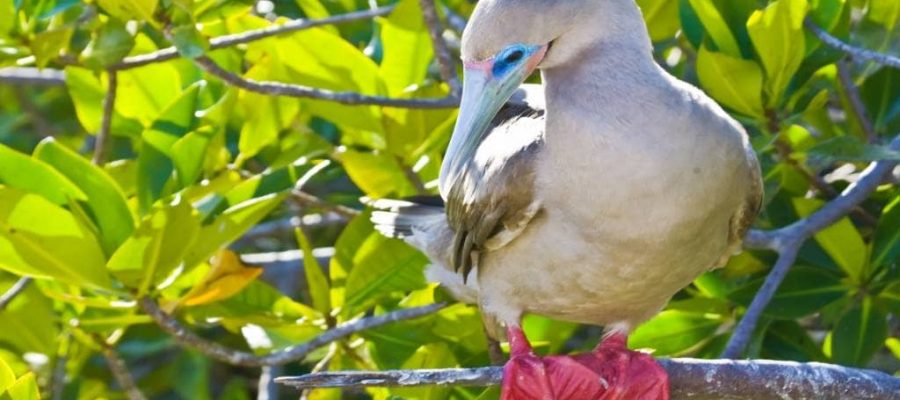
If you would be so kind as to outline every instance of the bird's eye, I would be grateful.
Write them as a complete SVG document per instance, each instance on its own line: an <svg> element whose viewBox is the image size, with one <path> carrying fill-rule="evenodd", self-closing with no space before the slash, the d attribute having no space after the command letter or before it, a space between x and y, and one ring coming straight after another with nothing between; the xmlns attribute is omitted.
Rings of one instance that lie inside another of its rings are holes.
<svg viewBox="0 0 900 400"><path fill-rule="evenodd" d="M524 52L521 50L516 50L512 52L505 56L504 61L507 63L512 64L517 62L521 60L524 56Z"/></svg>

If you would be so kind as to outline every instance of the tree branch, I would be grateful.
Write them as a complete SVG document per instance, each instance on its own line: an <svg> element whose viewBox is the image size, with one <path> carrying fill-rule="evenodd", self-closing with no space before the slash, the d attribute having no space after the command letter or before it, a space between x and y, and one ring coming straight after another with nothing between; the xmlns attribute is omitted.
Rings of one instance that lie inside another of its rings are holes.
<svg viewBox="0 0 900 400"><path fill-rule="evenodd" d="M97 133L92 161L94 165L101 165L105 162L108 145L107 143L110 135L111 123L113 117L118 85L118 74L116 70L110 69L108 72L108 85L106 94L102 104L103 110L100 131Z"/></svg>
<svg viewBox="0 0 900 400"><path fill-rule="evenodd" d="M850 66L848 60L841 60L836 63L837 69L837 74L840 82L846 94L851 110L856 116L864 133L865 133L869 143L876 143L878 140L878 136L870 119L866 108L861 99L859 90L852 78L849 70Z"/></svg>
<svg viewBox="0 0 900 400"><path fill-rule="evenodd" d="M0 83L15 85L27 85L56 86L65 85L65 73L61 70L32 68L24 67L7 67L5 68L0 68Z"/></svg>
<svg viewBox="0 0 900 400"><path fill-rule="evenodd" d="M661 359L660 363L669 373L672 399L752 399L785 398L825 398L892 399L900 390L900 380L879 371L856 369L827 364L761 360L747 361L685 359ZM485 367L469 369L366 371L348 371L313 373L305 376L276 378L275 382L301 389L333 387L358 388L372 386L421 386L425 385L446 386L489 386L501 384L502 378L502 367Z"/></svg>
<svg viewBox="0 0 900 400"><path fill-rule="evenodd" d="M457 76L456 65L453 59L446 43L443 38L443 27L439 19L435 6L435 0L420 0L419 2L432 44L442 79L450 85L453 97L459 97L461 94L461 87Z"/></svg>
<svg viewBox="0 0 900 400"><path fill-rule="evenodd" d="M826 31L814 23L809 16L804 21L805 27L809 30L820 40L828 46L849 54L857 59L874 62L895 68L900 68L900 58L870 50L852 46L831 35Z"/></svg>
<svg viewBox="0 0 900 400"><path fill-rule="evenodd" d="M383 96L367 95L355 92L338 92L322 89L280 82L258 81L242 77L222 68L207 56L201 56L194 60L199 67L208 73L219 78L233 86L246 90L263 94L326 100L351 105L377 105L391 107L432 109L441 108L452 108L458 106L458 99L452 95L443 98L415 99L392 98Z"/></svg>
<svg viewBox="0 0 900 400"><path fill-rule="evenodd" d="M348 220L353 218L361 214L361 211L353 208L337 204L328 203L328 202L318 197L303 191L294 189L292 192L292 197L296 203L302 207L312 207L324 209L334 213Z"/></svg>
<svg viewBox="0 0 900 400"><path fill-rule="evenodd" d="M744 242L744 248L767 249L776 251L779 255L775 264L741 320L735 329L721 356L723 358L735 358L740 357L750 340L760 317L795 260L800 248L807 239L836 222L850 212L867 198L881 183L883 179L898 163L894 161L884 160L870 164L860 175L859 179L837 197L809 216L785 227L770 231L751 230L746 236ZM890 145L890 149L900 149L900 136L896 136Z"/></svg>
<svg viewBox="0 0 900 400"><path fill-rule="evenodd" d="M0 297L0 311L2 311L20 294L24 291L31 282L33 278L27 277L22 277L16 282L4 293Z"/></svg>
<svg viewBox="0 0 900 400"><path fill-rule="evenodd" d="M126 393L130 400L146 400L145 396L137 386L125 363L110 345L105 342L101 341L100 345L102 349L103 354L106 359L111 372L118 383Z"/></svg>
<svg viewBox="0 0 900 400"><path fill-rule="evenodd" d="M367 317L345 323L327 331L305 343L283 350L260 356L249 353L228 348L216 343L205 340L183 326L170 315L161 310L156 302L147 296L138 301L142 308L160 327L164 331L171 335L180 345L194 349L212 358L234 365L256 367L270 365L280 365L301 360L314 350L330 343L350 336L361 331L398 321L412 319L433 313L445 307L446 303L438 303L426 306L398 310L380 315Z"/></svg>
<svg viewBox="0 0 900 400"><path fill-rule="evenodd" d="M215 50L256 41L270 37L320 26L346 23L386 15L393 11L394 6L387 6L378 8L342 14L320 19L302 19L294 20L281 24L235 34L221 36L210 39L210 50ZM119 63L113 66L113 69L123 70L174 59L180 56L175 46L162 49L155 52L126 58Z"/></svg>

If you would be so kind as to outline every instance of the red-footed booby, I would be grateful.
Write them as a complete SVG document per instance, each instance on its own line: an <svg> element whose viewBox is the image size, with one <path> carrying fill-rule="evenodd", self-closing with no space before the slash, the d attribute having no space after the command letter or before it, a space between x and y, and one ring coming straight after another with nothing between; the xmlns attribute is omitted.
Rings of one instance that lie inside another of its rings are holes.
<svg viewBox="0 0 900 400"><path fill-rule="evenodd" d="M668 376L650 356L626 349L627 333L660 311L671 297L700 274L721 265L740 248L741 239L759 210L762 187L758 162L742 127L700 90L669 75L653 61L649 36L635 0L480 0L463 35L461 53L464 66L464 83L459 116L441 169L439 187L443 203L379 200L372 218L378 229L389 236L400 237L427 254L433 263L427 273L461 300L479 305L491 337L501 338L505 327L510 346L510 359L505 366L502 399L668 399ZM607 333L593 353L540 358L534 354L520 326L523 313L535 313L563 320L604 326ZM504 105L535 69L541 70L542 90L529 89L529 97L537 94L539 106Z"/></svg>

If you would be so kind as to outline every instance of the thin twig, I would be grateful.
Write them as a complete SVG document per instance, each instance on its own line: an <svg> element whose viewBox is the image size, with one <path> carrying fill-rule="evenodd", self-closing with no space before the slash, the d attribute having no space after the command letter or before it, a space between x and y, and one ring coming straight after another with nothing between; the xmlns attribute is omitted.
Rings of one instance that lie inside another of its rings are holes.
<svg viewBox="0 0 900 400"><path fill-rule="evenodd" d="M839 80L849 102L851 111L855 114L857 120L866 136L869 143L876 143L878 140L878 136L870 119L866 108L861 99L859 90L852 78L850 71L850 66L849 62L845 60L837 61L837 73Z"/></svg>
<svg viewBox="0 0 900 400"><path fill-rule="evenodd" d="M456 64L453 59L446 43L443 38L443 28L436 10L434 0L421 0L419 1L423 16L428 29L437 62L442 79L451 87L451 92L454 97L458 97L461 93L461 88L456 70Z"/></svg>
<svg viewBox="0 0 900 400"><path fill-rule="evenodd" d="M71 346L69 333L64 333L60 341L60 350L58 351L54 366L50 381L51 400L63 400L67 374L66 366L67 367L68 356Z"/></svg>
<svg viewBox="0 0 900 400"><path fill-rule="evenodd" d="M24 291L31 282L33 278L27 277L22 277L16 282L4 293L0 297L0 311L2 311L20 294Z"/></svg>
<svg viewBox="0 0 900 400"><path fill-rule="evenodd" d="M101 344L103 354L106 359L111 372L118 383L125 392L130 400L146 400L145 396L137 386L124 361L118 355L112 347L103 341Z"/></svg>
<svg viewBox="0 0 900 400"><path fill-rule="evenodd" d="M108 85L106 94L102 104L103 110L100 131L97 133L92 161L95 165L102 165L106 160L106 156L108 149L108 143L116 98L118 83L118 74L116 70L108 70Z"/></svg>
<svg viewBox="0 0 900 400"><path fill-rule="evenodd" d="M900 68L900 58L870 50L860 48L850 45L831 35L826 31L814 23L809 16L804 21L805 27L809 30L820 40L828 46L849 54L856 59L875 62L884 65L895 68Z"/></svg>
<svg viewBox="0 0 900 400"><path fill-rule="evenodd" d="M438 303L426 306L399 310L375 316L367 317L345 323L327 331L302 344L261 356L228 348L216 343L205 340L183 326L170 315L161 310L159 306L152 298L144 297L139 302L143 310L154 319L161 329L171 335L182 346L192 348L210 357L233 365L258 367L268 365L280 365L301 360L314 350L330 343L350 336L361 331L398 321L412 319L433 313L445 307L445 303Z"/></svg>
<svg viewBox="0 0 900 400"><path fill-rule="evenodd" d="M794 262L800 249L804 242L848 214L871 194L881 183L884 177L899 163L895 161L883 160L870 164L861 174L856 182L846 188L843 193L806 218L799 220L788 226L771 231L763 231L751 230L745 238L744 247L749 248L775 250L779 255L777 261L743 317L735 329L721 356L723 358L736 358L740 356L749 343L761 315ZM895 150L900 149L900 135L892 141L890 148Z"/></svg>
<svg viewBox="0 0 900 400"><path fill-rule="evenodd" d="M680 359L664 359L659 361L669 374L672 399L733 399L812 398L895 399L900 389L900 379L878 371L850 368L827 364L761 360L747 361ZM484 368L461 369L323 372L297 377L276 378L276 382L301 389L331 387L357 388L375 386L491 386L500 384L502 380L502 367L482 367Z"/></svg>
<svg viewBox="0 0 900 400"><path fill-rule="evenodd" d="M8 67L4 68L0 68L0 83L14 85L23 85L32 86L36 85L47 86L56 86L65 85L65 73L61 70L32 68L28 67Z"/></svg>
<svg viewBox="0 0 900 400"><path fill-rule="evenodd" d="M417 99L407 99L363 94L355 92L338 92L317 88L280 82L258 81L240 76L222 68L207 56L201 56L194 60L197 65L209 74L213 75L234 86L253 92L270 95L317 99L336 102L351 105L378 105L392 107L433 109L440 108L452 108L458 106L458 100L452 96L441 98Z"/></svg>
<svg viewBox="0 0 900 400"><path fill-rule="evenodd" d="M309 207L320 208L337 214L347 219L351 219L361 214L361 211L353 208L337 204L333 204L313 195L303 191L295 190L292 193L292 198L302 207Z"/></svg>
<svg viewBox="0 0 900 400"><path fill-rule="evenodd" d="M281 24L235 34L221 36L210 39L210 49L215 50L252 42L278 35L308 29L320 26L341 24L386 15L392 11L395 6L386 6L378 8L341 14L320 19L302 19L294 20ZM174 45L151 53L128 57L111 68L123 70L174 59L180 56Z"/></svg>

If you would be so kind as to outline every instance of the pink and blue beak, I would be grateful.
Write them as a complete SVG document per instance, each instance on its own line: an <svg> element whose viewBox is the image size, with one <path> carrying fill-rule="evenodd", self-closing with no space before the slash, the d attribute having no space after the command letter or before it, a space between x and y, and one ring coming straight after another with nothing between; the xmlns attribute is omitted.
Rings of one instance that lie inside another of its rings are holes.
<svg viewBox="0 0 900 400"><path fill-rule="evenodd" d="M493 118L515 91L534 70L543 59L547 50L548 45L534 45L514 44L502 50L494 57L480 61L464 61L464 81L459 115L442 165L439 182L441 195L446 198L452 185L473 157L479 145L482 141Z"/></svg>

